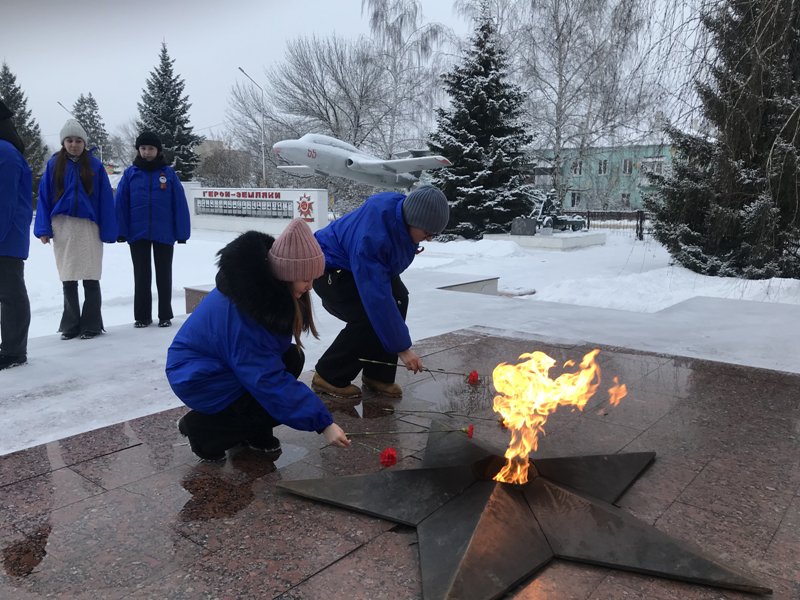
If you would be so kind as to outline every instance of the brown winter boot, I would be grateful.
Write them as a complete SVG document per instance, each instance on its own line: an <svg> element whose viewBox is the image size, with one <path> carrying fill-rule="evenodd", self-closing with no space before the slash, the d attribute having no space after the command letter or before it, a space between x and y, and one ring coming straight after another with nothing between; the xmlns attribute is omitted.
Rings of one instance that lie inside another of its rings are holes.
<svg viewBox="0 0 800 600"><path fill-rule="evenodd" d="M403 397L402 389L398 384L381 382L362 375L362 382L364 386L376 393L387 397L396 398Z"/></svg>
<svg viewBox="0 0 800 600"><path fill-rule="evenodd" d="M315 372L312 379L311 388L318 393L323 393L340 398L361 398L362 392L360 388L352 384L350 384L344 387L337 387L329 383Z"/></svg>

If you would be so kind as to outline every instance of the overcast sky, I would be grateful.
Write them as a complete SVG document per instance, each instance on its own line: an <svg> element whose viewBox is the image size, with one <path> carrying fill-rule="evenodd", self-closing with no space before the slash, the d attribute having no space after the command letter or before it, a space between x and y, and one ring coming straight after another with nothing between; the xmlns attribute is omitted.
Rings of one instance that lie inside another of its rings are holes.
<svg viewBox="0 0 800 600"><path fill-rule="evenodd" d="M70 108L81 93L94 95L109 134L138 115L136 104L150 72L157 66L161 42L165 40L176 72L183 77L191 104L191 122L197 132L205 136L223 128L230 90L236 81L247 81L236 67L240 66L260 83L264 82L264 67L283 57L286 42L300 35L338 35L350 37L368 33L368 25L361 13L361 0L171 0L151 4L121 0L0 0L0 60L8 63L25 95L47 145L58 146L58 133L69 115L57 102ZM448 0L422 0L424 21L437 21L463 33L467 28L462 18L455 15Z"/></svg>

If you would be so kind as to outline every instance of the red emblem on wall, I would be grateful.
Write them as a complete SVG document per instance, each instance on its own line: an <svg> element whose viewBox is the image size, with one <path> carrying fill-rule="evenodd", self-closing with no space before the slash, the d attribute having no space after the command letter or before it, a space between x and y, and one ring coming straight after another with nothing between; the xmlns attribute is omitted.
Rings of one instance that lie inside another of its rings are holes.
<svg viewBox="0 0 800 600"><path fill-rule="evenodd" d="M298 212L303 220L309 222L314 222L313 213L313 202L308 194L303 194L298 200Z"/></svg>

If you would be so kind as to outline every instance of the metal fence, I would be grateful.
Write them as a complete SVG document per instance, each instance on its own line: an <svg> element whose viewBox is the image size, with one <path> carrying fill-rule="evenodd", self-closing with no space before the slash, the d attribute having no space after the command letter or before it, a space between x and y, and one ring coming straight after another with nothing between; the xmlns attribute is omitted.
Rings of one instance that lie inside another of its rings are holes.
<svg viewBox="0 0 800 600"><path fill-rule="evenodd" d="M584 217L587 229L596 228L622 230L631 231L637 238L641 240L650 233L650 223L649 214L643 210L619 211L588 210L584 211L572 211L562 211L566 214L578 215Z"/></svg>

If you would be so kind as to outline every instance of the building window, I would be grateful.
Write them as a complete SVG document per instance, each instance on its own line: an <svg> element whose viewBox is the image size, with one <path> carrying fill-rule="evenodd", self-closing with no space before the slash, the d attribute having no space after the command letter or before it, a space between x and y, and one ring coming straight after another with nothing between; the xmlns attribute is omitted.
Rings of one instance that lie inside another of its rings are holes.
<svg viewBox="0 0 800 600"><path fill-rule="evenodd" d="M603 175L607 174L607 170L608 162L607 160L599 160L598 165L598 170L597 172L599 175Z"/></svg>
<svg viewBox="0 0 800 600"><path fill-rule="evenodd" d="M624 175L630 175L632 172L633 167L633 163L632 159L625 159L624 158L623 163L622 171Z"/></svg>
<svg viewBox="0 0 800 600"><path fill-rule="evenodd" d="M641 165L641 171L644 173L650 173L660 175L663 173L663 157L652 157L643 159Z"/></svg>
<svg viewBox="0 0 800 600"><path fill-rule="evenodd" d="M622 206L626 208L630 208L630 198L631 194L629 193L621 193L621 198Z"/></svg>
<svg viewBox="0 0 800 600"><path fill-rule="evenodd" d="M571 208L574 208L580 205L581 201L581 193L579 192L571 192Z"/></svg>
<svg viewBox="0 0 800 600"><path fill-rule="evenodd" d="M577 160L572 162L571 173L574 175L582 175L582 160Z"/></svg>

